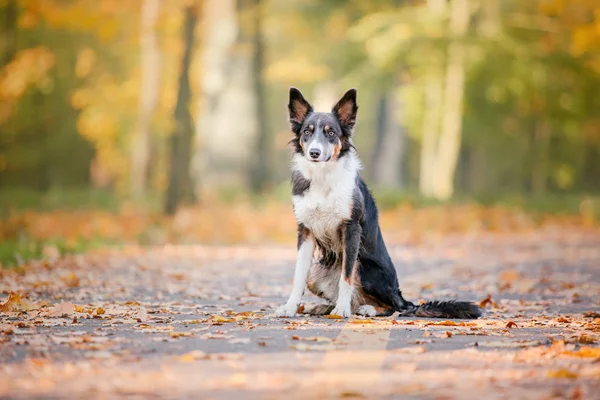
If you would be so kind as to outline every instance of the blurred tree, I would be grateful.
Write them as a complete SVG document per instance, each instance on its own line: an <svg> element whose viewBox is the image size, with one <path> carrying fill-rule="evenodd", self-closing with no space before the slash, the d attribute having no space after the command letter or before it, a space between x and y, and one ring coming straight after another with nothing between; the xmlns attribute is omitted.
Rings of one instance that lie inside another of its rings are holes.
<svg viewBox="0 0 600 400"><path fill-rule="evenodd" d="M252 30L253 44L252 62L253 69L252 74L254 81L255 107L256 119L258 134L255 153L251 158L253 162L249 177L251 190L256 193L260 192L266 188L272 179L271 172L273 168L273 137L269 128L268 121L268 115L266 105L266 88L263 75L265 54L264 56L265 49L262 28L264 16L264 1L260 0L246 0L253 22Z"/></svg>
<svg viewBox="0 0 600 400"><path fill-rule="evenodd" d="M192 148L194 132L193 120L190 111L191 87L189 73L193 53L195 32L198 8L193 3L185 9L185 21L183 31L184 52L182 58L178 86L177 101L174 114L175 129L170 138L169 180L164 210L166 214L173 215L182 200L193 201L193 188L191 176L191 168Z"/></svg>
<svg viewBox="0 0 600 400"><path fill-rule="evenodd" d="M404 131L399 121L402 114L401 104L397 91L390 91L380 94L377 109L377 120L375 144L372 159L372 177L375 184L389 188L402 188L402 161L404 153Z"/></svg>
<svg viewBox="0 0 600 400"><path fill-rule="evenodd" d="M202 101L197 120L197 146L194 157L194 169L198 192L204 187L227 186L246 187L252 166L252 159L255 155L259 125L257 111L256 82L253 73L256 67L253 55L255 39L249 17L253 11L251 1L221 0L205 0L203 4L203 38L201 80Z"/></svg>
<svg viewBox="0 0 600 400"><path fill-rule="evenodd" d="M160 68L161 58L156 29L156 25L160 12L161 0L144 0L140 17L140 53L141 83L139 95L139 108L137 120L133 133L131 152L131 193L134 198L141 199L147 190L151 146L151 121L158 103L160 80Z"/></svg>

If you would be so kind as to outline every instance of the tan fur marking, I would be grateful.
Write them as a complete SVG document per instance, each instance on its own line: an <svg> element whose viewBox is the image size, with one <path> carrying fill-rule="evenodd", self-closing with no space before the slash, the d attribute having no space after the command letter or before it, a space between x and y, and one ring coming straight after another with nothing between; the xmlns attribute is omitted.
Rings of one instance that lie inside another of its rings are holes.
<svg viewBox="0 0 600 400"><path fill-rule="evenodd" d="M341 143L342 142L338 141L335 146L333 152L332 158L334 159L338 159L339 155L341 151Z"/></svg>
<svg viewBox="0 0 600 400"><path fill-rule="evenodd" d="M328 132L330 127L328 126L330 125L325 125L324 128L324 132L328 133L326 132Z"/></svg>

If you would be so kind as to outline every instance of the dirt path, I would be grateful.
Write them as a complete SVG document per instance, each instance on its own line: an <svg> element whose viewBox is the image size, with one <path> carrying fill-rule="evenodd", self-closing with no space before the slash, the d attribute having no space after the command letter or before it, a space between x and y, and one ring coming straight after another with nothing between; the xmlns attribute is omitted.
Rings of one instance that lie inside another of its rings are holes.
<svg viewBox="0 0 600 400"><path fill-rule="evenodd" d="M131 249L31 264L25 268L1 272L0 287L5 301L10 290L16 293L0 308L0 397L104 398L132 395L157 398L367 398L403 396L422 398L592 398L600 389L600 257L600 234L562 231L510 236L463 236L391 248L405 296L411 300L461 298L485 303L487 316L477 321L445 321L389 318L340 320L308 317L284 320L272 318L273 310L284 301L290 289L295 255L290 248L255 248L171 247L156 249Z"/></svg>

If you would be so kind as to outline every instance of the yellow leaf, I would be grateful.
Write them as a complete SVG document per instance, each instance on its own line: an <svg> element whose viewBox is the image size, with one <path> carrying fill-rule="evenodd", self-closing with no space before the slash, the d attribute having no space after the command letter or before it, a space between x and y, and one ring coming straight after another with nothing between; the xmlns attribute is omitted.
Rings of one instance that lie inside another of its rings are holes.
<svg viewBox="0 0 600 400"><path fill-rule="evenodd" d="M105 314L105 310L102 308L100 307L96 309L96 314L99 315Z"/></svg>
<svg viewBox="0 0 600 400"><path fill-rule="evenodd" d="M204 352L197 350L193 351L185 354L181 356L180 356L179 360L182 362L192 362L197 360L206 359L210 357Z"/></svg>
<svg viewBox="0 0 600 400"><path fill-rule="evenodd" d="M365 319L363 320L359 319L356 319L349 321L349 323L354 324L370 324L373 322L369 319Z"/></svg>
<svg viewBox="0 0 600 400"><path fill-rule="evenodd" d="M325 316L327 317L325 318L332 319L342 319L342 316L335 314L330 314Z"/></svg>
<svg viewBox="0 0 600 400"><path fill-rule="evenodd" d="M600 348L588 347L582 347L577 351L567 351L563 353L564 355L583 358L596 358L600 357Z"/></svg>
<svg viewBox="0 0 600 400"><path fill-rule="evenodd" d="M575 373L565 369L561 369L557 370L548 371L546 375L550 378L557 378L576 379L579 375Z"/></svg>
<svg viewBox="0 0 600 400"><path fill-rule="evenodd" d="M209 318L214 322L225 323L235 322L236 321L235 318L230 318L218 315L214 315Z"/></svg>

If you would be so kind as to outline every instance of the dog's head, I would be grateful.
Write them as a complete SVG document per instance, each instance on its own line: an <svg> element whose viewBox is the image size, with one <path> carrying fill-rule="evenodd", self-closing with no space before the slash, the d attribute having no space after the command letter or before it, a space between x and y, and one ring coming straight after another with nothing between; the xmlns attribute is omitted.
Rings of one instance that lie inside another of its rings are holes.
<svg viewBox="0 0 600 400"><path fill-rule="evenodd" d="M312 162L323 162L336 161L353 147L351 140L357 115L356 89L349 89L332 108L331 112L314 112L312 105L306 100L298 89L290 88L288 109L291 129L295 136L291 142L296 152L301 154L308 160Z"/></svg>

